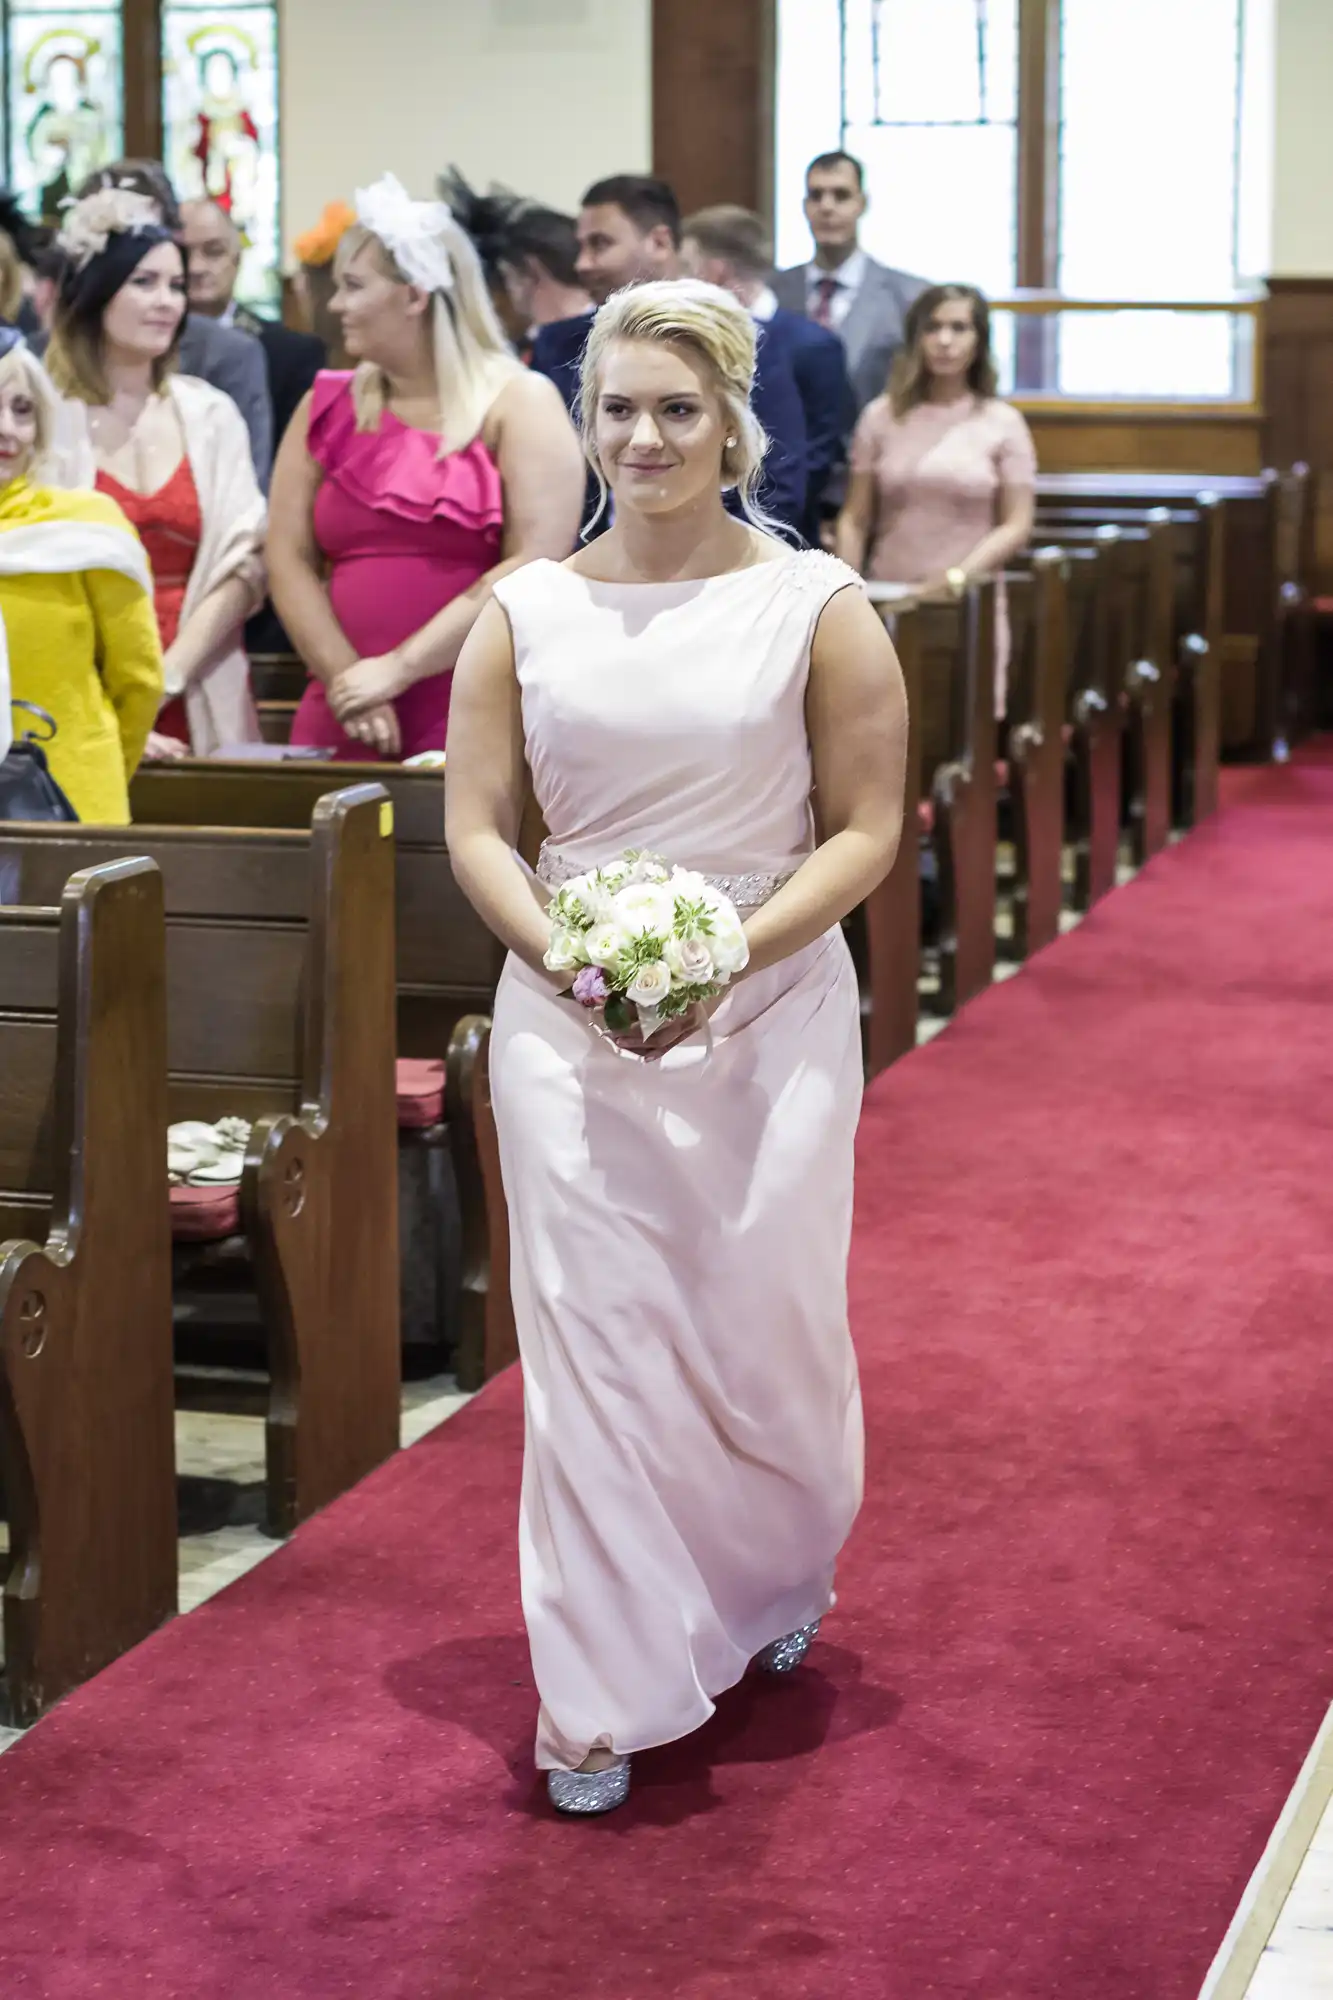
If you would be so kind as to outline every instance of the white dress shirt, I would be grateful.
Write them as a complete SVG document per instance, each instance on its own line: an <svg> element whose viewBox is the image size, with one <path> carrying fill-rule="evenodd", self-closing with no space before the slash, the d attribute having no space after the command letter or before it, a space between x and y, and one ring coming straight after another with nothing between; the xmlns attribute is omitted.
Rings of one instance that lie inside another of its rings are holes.
<svg viewBox="0 0 1333 2000"><path fill-rule="evenodd" d="M837 288L832 295L829 310L829 322L834 329L839 329L846 319L865 276L868 261L866 253L858 248L835 270L827 270L814 261L806 266L806 312L815 318L819 297L818 287L827 279L834 279Z"/></svg>

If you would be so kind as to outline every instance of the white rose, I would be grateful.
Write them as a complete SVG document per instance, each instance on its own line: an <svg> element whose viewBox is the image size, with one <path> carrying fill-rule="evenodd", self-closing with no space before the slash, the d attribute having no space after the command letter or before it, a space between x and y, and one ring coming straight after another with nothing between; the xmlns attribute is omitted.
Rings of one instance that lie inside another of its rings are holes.
<svg viewBox="0 0 1333 2000"><path fill-rule="evenodd" d="M602 894L612 895L624 886L630 879L630 866L621 859L603 866L597 873Z"/></svg>
<svg viewBox="0 0 1333 2000"><path fill-rule="evenodd" d="M712 912L712 929L708 941L717 974L727 980L744 968L749 958L748 943L740 919L732 906L724 904Z"/></svg>
<svg viewBox="0 0 1333 2000"><path fill-rule="evenodd" d="M691 902L700 901L709 902L716 894L710 890L705 877L697 872L677 867L673 869L669 885L674 896Z"/></svg>
<svg viewBox="0 0 1333 2000"><path fill-rule="evenodd" d="M561 928L553 931L550 941L544 956L544 963L551 971L563 971L574 970L584 963L582 940L567 930Z"/></svg>
<svg viewBox="0 0 1333 2000"><path fill-rule="evenodd" d="M671 988L671 973L665 961L659 959L640 966L627 990L627 998L633 1005L647 1009L659 1007L668 998Z"/></svg>
<svg viewBox="0 0 1333 2000"><path fill-rule="evenodd" d="M669 939L664 950L664 959L676 980L683 985L704 985L712 982L715 975L713 958L708 941L701 937Z"/></svg>
<svg viewBox="0 0 1333 2000"><path fill-rule="evenodd" d="M618 963L626 947L627 940L623 929L612 920L595 925L581 940L588 962L605 970L613 969Z"/></svg>
<svg viewBox="0 0 1333 2000"><path fill-rule="evenodd" d="M671 934L674 922L674 896L659 884L630 884L615 897L616 919L632 935L649 934L665 938Z"/></svg>

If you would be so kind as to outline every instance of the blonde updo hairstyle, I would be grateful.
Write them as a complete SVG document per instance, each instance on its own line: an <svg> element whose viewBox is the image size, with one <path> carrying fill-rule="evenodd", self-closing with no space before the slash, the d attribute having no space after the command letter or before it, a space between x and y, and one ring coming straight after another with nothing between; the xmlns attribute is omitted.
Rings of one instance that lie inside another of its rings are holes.
<svg viewBox="0 0 1333 2000"><path fill-rule="evenodd" d="M0 388L16 387L26 391L33 401L35 416L35 436L26 476L36 484L51 474L51 457L56 444L56 431L60 406L55 390L40 360L26 344L20 343L12 347L0 357Z"/></svg>
<svg viewBox="0 0 1333 2000"><path fill-rule="evenodd" d="M433 292L430 311L433 352L442 423L441 456L464 448L476 438L496 394L523 369L499 325L476 251L466 234L451 219L440 232L454 278L453 290ZM334 258L334 278L339 284L350 263L368 245L381 274L398 284L413 285L381 237L359 222L343 234ZM352 393L358 431L377 432L388 403L389 385L384 373L372 362L362 362L355 371Z"/></svg>
<svg viewBox="0 0 1333 2000"><path fill-rule="evenodd" d="M601 488L602 506L606 504L608 486L596 447L596 419L601 363L611 343L623 341L656 342L678 346L702 363L721 402L727 435L737 441L724 447L721 460L722 490L738 489L745 518L768 533L775 527L755 501L769 439L749 404L756 366L757 338L752 315L728 292L699 280L653 280L620 290L607 299L595 316L582 361L579 415L584 452Z"/></svg>

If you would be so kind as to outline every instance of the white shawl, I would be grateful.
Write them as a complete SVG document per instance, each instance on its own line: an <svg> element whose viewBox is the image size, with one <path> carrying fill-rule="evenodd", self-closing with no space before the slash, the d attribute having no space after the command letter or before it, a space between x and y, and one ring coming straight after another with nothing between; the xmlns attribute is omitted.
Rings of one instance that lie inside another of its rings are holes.
<svg viewBox="0 0 1333 2000"><path fill-rule="evenodd" d="M146 594L152 594L152 581L146 554L134 533L99 523L46 521L0 532L0 577L64 574L95 570L112 570L137 583ZM6 754L13 741L13 712L11 708L11 678L6 627L0 615L0 758Z"/></svg>
<svg viewBox="0 0 1333 2000"><path fill-rule="evenodd" d="M253 610L262 602L265 589L263 545L267 509L255 476L248 434L242 416L230 398L194 376L172 376L167 386L178 414L199 499L202 524L201 542L185 595L181 617L182 629L207 595L230 576L239 575L250 585ZM224 744L260 741L260 731L249 683L248 662L239 631L183 688L167 677L165 695L184 694L194 754L206 757ZM66 399L60 406L47 476L53 485L94 488L97 470L84 403Z"/></svg>

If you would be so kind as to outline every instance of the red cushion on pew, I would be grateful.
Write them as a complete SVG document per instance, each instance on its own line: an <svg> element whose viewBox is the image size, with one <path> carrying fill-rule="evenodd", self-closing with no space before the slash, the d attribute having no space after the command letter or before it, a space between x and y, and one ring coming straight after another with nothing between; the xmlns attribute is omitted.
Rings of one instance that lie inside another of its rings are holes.
<svg viewBox="0 0 1333 2000"><path fill-rule="evenodd" d="M445 1079L445 1064L438 1059L399 1059L396 1064L397 1116L400 1128L425 1129L438 1124L444 1116Z"/></svg>
<svg viewBox="0 0 1333 2000"><path fill-rule="evenodd" d="M1333 616L1333 596L1319 596L1311 599L1311 609L1317 616Z"/></svg>
<svg viewBox="0 0 1333 2000"><path fill-rule="evenodd" d="M173 1238L180 1241L219 1241L236 1234L240 1227L240 1184L198 1186L173 1184L169 1191L172 1232Z"/></svg>
<svg viewBox="0 0 1333 2000"><path fill-rule="evenodd" d="M933 800L927 798L919 801L917 809L918 819L918 828L921 833L928 834L933 831L935 818Z"/></svg>

